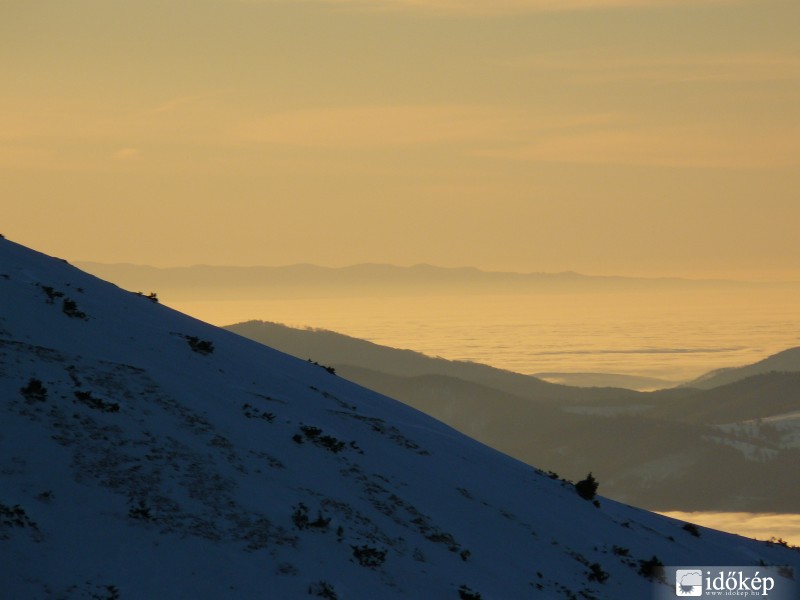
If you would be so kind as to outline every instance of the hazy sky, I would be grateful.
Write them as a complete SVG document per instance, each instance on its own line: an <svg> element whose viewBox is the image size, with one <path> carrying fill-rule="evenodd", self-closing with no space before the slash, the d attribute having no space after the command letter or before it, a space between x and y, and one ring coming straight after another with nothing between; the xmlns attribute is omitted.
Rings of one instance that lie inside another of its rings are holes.
<svg viewBox="0 0 800 600"><path fill-rule="evenodd" d="M197 264L277 265L304 262L335 266L362 262L419 263L527 271L576 270L589 273L800 278L800 1L786 0L3 0L0 6L0 232L17 241L72 260L145 263L161 266Z"/></svg>

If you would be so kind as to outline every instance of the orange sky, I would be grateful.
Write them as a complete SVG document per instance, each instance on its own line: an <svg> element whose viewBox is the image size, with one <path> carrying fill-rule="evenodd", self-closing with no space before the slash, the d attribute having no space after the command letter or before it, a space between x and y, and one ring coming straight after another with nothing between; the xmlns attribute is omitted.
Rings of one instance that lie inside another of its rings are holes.
<svg viewBox="0 0 800 600"><path fill-rule="evenodd" d="M575 270L589 273L784 278L800 279L800 201L800 4L795 0L134 0L5 0L0 8L0 208L2 233L14 240L72 260L145 263L161 266L197 264L275 265L305 262L334 266L363 262L418 263L525 271Z"/></svg>

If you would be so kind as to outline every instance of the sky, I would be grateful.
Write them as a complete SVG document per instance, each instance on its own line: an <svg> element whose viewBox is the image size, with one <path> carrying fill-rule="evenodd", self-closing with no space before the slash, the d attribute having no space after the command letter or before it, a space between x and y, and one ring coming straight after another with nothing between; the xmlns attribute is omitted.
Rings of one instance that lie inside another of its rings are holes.
<svg viewBox="0 0 800 600"><path fill-rule="evenodd" d="M317 264L335 267L366 262L463 266L528 272L573 270L591 274L800 279L800 37L798 0L69 0L2 0L0 22L0 232L11 239L73 261L122 262L160 266Z"/></svg>

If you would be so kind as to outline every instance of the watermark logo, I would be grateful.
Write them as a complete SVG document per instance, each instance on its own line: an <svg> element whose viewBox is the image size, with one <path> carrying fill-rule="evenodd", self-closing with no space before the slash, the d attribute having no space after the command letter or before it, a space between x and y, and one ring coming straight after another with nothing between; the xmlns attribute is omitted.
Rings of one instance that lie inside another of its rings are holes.
<svg viewBox="0 0 800 600"><path fill-rule="evenodd" d="M666 585L654 584L655 599L662 600L678 598L711 598L715 597L730 598L768 598L772 600L797 600L799 589L794 579L794 571L789 567L695 566L665 567Z"/></svg>
<svg viewBox="0 0 800 600"><path fill-rule="evenodd" d="M700 569L690 570L682 570L676 570L676 577L675 590L676 596L683 597L702 597L703 593L703 574Z"/></svg>

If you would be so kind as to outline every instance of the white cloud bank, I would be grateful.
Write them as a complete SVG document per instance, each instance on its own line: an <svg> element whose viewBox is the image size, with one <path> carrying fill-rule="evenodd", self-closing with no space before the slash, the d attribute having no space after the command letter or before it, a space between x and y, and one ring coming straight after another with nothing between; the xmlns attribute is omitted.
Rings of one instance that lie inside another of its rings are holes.
<svg viewBox="0 0 800 600"><path fill-rule="evenodd" d="M800 545L800 514L747 513L743 512L690 512L672 511L661 513L669 517L737 534L762 540L768 540L773 537L780 538L792 545Z"/></svg>

